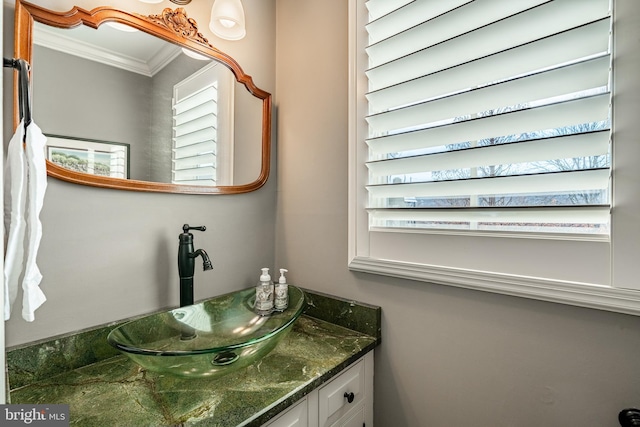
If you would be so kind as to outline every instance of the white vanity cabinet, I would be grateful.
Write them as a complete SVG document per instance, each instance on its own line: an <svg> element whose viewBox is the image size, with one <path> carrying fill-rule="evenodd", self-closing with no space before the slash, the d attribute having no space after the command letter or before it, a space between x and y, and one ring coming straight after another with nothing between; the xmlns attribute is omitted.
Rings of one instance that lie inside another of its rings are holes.
<svg viewBox="0 0 640 427"><path fill-rule="evenodd" d="M317 389L312 392L272 420L262 426L264 427L373 427L373 372L374 354L372 350L348 368Z"/></svg>

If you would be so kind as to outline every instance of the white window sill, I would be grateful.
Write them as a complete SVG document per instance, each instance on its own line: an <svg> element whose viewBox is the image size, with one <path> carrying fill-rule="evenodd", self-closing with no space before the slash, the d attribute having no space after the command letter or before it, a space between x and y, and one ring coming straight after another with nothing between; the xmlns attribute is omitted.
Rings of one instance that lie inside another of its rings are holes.
<svg viewBox="0 0 640 427"><path fill-rule="evenodd" d="M618 289L606 286L548 280L529 277L450 268L363 257L353 257L349 265L350 270L432 283L533 299L634 315L640 315L640 292L632 290Z"/></svg>

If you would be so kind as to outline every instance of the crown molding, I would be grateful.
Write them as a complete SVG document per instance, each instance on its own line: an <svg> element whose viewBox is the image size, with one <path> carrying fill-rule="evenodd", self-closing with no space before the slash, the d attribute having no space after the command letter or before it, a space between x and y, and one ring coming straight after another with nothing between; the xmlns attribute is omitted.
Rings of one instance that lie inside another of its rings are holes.
<svg viewBox="0 0 640 427"><path fill-rule="evenodd" d="M174 45L168 44L152 58L148 62L125 55L119 52L104 48L70 37L63 35L51 28L40 25L34 26L34 44L93 61L150 77L154 75L181 53L180 47Z"/></svg>

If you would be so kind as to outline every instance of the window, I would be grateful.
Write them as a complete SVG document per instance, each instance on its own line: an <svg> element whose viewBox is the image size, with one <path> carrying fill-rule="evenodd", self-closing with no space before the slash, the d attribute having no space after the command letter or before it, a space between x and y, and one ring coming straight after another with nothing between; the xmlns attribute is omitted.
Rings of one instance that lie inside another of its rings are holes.
<svg viewBox="0 0 640 427"><path fill-rule="evenodd" d="M390 11L388 1L382 10L375 0L366 3L370 11L368 55L368 124L369 216L372 227L393 228L400 227L446 229L609 234L610 118L610 35L609 0L589 0L577 7L574 1L527 0L519 1L398 2L398 9Z"/></svg>
<svg viewBox="0 0 640 427"><path fill-rule="evenodd" d="M632 290L638 288L615 253L627 255L628 237L618 237L629 224L616 218L619 196L636 190L620 184L612 173L618 166L616 154L628 149L638 155L638 149L611 145L622 143L615 130L616 95L612 83L620 55L613 55L612 42L619 21L633 23L632 18L613 18L610 0L528 0L524 1L488 0L437 2L418 0L351 0L351 119L350 268L356 270L628 312L639 310L619 301L637 298ZM639 6L617 1L637 14ZM618 73L626 83L626 73Z"/></svg>
<svg viewBox="0 0 640 427"><path fill-rule="evenodd" d="M190 185L232 185L233 127L233 98L234 82L230 73L217 63L212 63L175 85L173 98L174 126L172 169L172 183Z"/></svg>

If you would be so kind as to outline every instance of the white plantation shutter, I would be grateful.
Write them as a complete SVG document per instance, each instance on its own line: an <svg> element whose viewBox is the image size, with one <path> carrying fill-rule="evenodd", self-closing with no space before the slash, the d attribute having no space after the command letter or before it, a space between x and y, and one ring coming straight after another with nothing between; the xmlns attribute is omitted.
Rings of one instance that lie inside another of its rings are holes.
<svg viewBox="0 0 640 427"><path fill-rule="evenodd" d="M234 87L235 81L231 72L217 62L213 62L174 86L173 97L173 138L172 183L190 185L231 185L233 181Z"/></svg>
<svg viewBox="0 0 640 427"><path fill-rule="evenodd" d="M610 206L610 128L611 24L609 0L463 0L435 2L426 0L371 0L366 3L369 14L368 35L368 117L368 213L371 228L469 229L608 234Z"/></svg>
<svg viewBox="0 0 640 427"><path fill-rule="evenodd" d="M216 170L217 118L217 81L199 91L174 102L174 140L173 175L172 182L178 184L201 185L216 185Z"/></svg>

